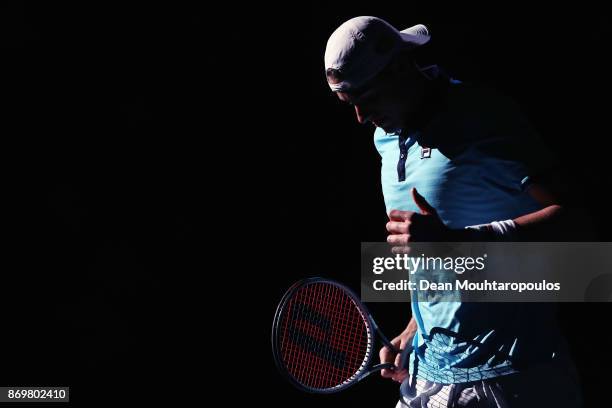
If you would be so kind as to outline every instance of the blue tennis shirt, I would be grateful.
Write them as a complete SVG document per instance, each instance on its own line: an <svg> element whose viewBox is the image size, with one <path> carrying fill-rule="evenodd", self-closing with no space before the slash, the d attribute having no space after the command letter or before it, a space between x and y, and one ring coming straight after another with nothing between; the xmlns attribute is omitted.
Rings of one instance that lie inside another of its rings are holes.
<svg viewBox="0 0 612 408"><path fill-rule="evenodd" d="M542 208L525 191L525 184L538 172L545 168L550 160L537 135L512 101L490 90L478 88L452 80L442 109L422 131L388 133L377 127L373 140L382 160L381 181L387 213L394 209L419 212L409 192L413 186L435 208L444 224L453 229L500 220L512 219ZM411 366L418 378L446 384L479 380L517 372L521 366L553 357L556 333L551 305L507 303L418 302L413 299L411 304L413 316L418 324L418 332L414 339L415 352L411 357ZM458 337L438 332L433 328L441 328L456 333Z"/></svg>

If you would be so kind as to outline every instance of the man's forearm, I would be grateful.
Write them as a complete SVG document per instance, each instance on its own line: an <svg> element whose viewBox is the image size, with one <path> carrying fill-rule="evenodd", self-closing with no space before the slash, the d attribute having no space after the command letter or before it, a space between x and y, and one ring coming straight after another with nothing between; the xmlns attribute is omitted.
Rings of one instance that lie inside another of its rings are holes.
<svg viewBox="0 0 612 408"><path fill-rule="evenodd" d="M492 221L487 224L476 225L467 227L464 231L456 230L458 235L466 241L479 241L483 242L506 241L529 241L550 240L545 237L559 237L560 230L563 222L564 209L560 205L554 204L537 211L523 215L511 220L502 220Z"/></svg>
<svg viewBox="0 0 612 408"><path fill-rule="evenodd" d="M494 223L469 227L464 231L457 230L458 240L473 241L498 241L502 240L517 241L552 241L567 240L572 241L585 239L589 236L590 224L589 220L576 211L571 211L561 205L553 204L534 212L523 215L511 220L516 228L510 227L506 232L493 228ZM501 222L508 227L508 221Z"/></svg>
<svg viewBox="0 0 612 408"><path fill-rule="evenodd" d="M531 241L543 239L547 240L553 237L561 237L568 230L563 228L563 223L569 221L562 206L554 204L542 209L541 210L518 217L513 220L516 225L520 240L525 241Z"/></svg>
<svg viewBox="0 0 612 408"><path fill-rule="evenodd" d="M415 335L418 328L416 321L413 316L411 318L406 328L403 333L410 336L411 338Z"/></svg>
<svg viewBox="0 0 612 408"><path fill-rule="evenodd" d="M514 221L517 226L517 235L519 240L524 241L587 241L593 239L592 221L588 216L584 214L578 209L558 205L554 204L535 212L518 217Z"/></svg>

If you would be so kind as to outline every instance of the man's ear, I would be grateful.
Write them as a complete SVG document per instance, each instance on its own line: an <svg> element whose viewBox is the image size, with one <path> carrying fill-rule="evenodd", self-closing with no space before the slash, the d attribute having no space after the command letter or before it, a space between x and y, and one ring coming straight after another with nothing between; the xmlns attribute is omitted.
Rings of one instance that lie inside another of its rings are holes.
<svg viewBox="0 0 612 408"><path fill-rule="evenodd" d="M399 72L407 73L414 72L415 70L413 54L410 52L405 51L397 55L394 61L393 61L396 65Z"/></svg>
<svg viewBox="0 0 612 408"><path fill-rule="evenodd" d="M386 75L392 77L397 77L405 74L407 67L406 67L401 59L397 59L393 61L386 67L385 72Z"/></svg>

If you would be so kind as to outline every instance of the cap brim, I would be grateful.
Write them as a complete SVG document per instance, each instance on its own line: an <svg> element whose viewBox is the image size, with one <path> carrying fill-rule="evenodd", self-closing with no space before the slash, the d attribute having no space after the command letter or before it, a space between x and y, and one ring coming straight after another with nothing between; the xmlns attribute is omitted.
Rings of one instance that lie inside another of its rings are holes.
<svg viewBox="0 0 612 408"><path fill-rule="evenodd" d="M414 26L401 31L400 30L400 35L404 42L408 43L414 46L422 45L427 43L431 38L429 31L426 26L422 24L419 24Z"/></svg>

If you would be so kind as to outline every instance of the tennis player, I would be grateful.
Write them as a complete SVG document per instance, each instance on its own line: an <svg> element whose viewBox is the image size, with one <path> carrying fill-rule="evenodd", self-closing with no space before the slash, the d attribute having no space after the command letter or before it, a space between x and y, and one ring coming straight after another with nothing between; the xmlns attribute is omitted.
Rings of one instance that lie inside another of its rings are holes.
<svg viewBox="0 0 612 408"><path fill-rule="evenodd" d="M547 177L553 162L535 132L513 101L491 90L470 85L451 78L437 65L424 63L420 58L431 44L428 28L420 24L400 31L382 19L371 17L356 17L338 27L328 40L324 58L327 83L340 100L353 106L358 122L375 124L374 142L381 158L381 182L389 220L386 226L389 243L399 251L412 241L456 241L541 240L568 229L566 212ZM385 347L380 352L381 362L395 362L398 370L382 370L382 376L400 382L403 397L396 407L540 407L544 406L571 407L582 406L579 388L566 348L555 321L555 308L549 304L432 302L417 302L412 300L412 317L405 331L391 341L400 349L411 343L414 347L408 367L399 367L400 356Z"/></svg>

